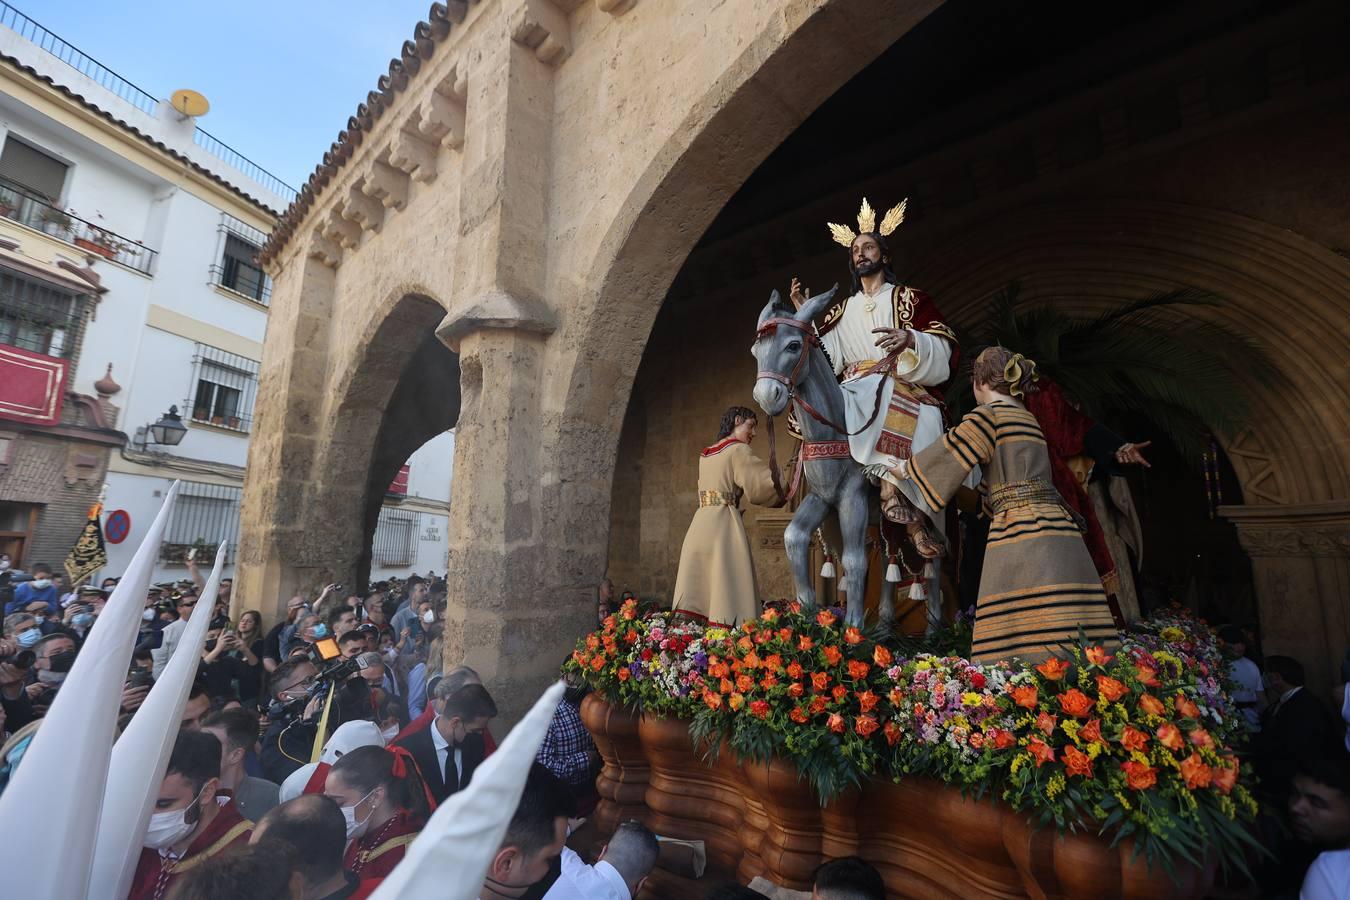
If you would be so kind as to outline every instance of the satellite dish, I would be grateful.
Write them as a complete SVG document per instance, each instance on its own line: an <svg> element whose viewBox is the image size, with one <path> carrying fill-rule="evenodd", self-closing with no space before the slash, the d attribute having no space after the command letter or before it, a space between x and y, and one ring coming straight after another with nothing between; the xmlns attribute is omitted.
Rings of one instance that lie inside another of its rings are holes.
<svg viewBox="0 0 1350 900"><path fill-rule="evenodd" d="M183 117L199 117L209 112L209 103L203 95L190 89L181 89L174 92L171 96L171 104Z"/></svg>

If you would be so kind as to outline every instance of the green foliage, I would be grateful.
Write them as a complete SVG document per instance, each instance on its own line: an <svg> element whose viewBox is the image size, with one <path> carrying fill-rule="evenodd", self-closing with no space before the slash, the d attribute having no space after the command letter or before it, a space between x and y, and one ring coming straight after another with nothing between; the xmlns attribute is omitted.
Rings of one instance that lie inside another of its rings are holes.
<svg viewBox="0 0 1350 900"><path fill-rule="evenodd" d="M1273 383L1276 375L1265 351L1245 335L1194 314L1222 303L1222 297L1190 289L1168 291L1118 305L1095 316L1075 315L1055 306L1028 307L1020 305L1020 285L1014 281L990 299L985 317L958 335L972 362L975 348L999 343L1036 361L1041 374L1056 382L1092 417L1106 421L1124 414L1142 417L1168 437L1187 458L1198 461L1208 444L1209 433L1232 435L1244 428L1250 417L1248 385ZM969 367L957 373L946 397L958 417L974 406Z"/></svg>

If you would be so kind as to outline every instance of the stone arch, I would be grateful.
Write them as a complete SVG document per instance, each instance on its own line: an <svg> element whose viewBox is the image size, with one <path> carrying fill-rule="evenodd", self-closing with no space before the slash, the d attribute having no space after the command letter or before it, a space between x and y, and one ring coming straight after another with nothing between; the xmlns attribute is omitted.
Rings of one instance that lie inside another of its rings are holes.
<svg viewBox="0 0 1350 900"><path fill-rule="evenodd" d="M628 191L617 212L605 206L575 230L602 234L590 258L576 269L584 274L568 303L568 318L549 346L555 370L566 374L546 387L542 403L553 447L551 482L568 486L571 495L556 498L565 524L594 523L596 511L607 511L620 434L637 367L657 314L678 271L713 219L761 162L839 88L899 39L938 4L897 4L883 0L818 0L794 5L768 23L727 66L676 125ZM606 553L607 529L562 527L571 541L586 540L584 547L563 539L555 549L561 581L574 583L583 570L592 574ZM811 77L801 77L802 60L811 60Z"/></svg>
<svg viewBox="0 0 1350 900"><path fill-rule="evenodd" d="M407 458L427 440L453 427L459 415L459 358L437 338L434 330L445 314L445 306L419 285L401 285L372 307L363 332L334 374L332 392L325 400L324 417L333 424L324 431L326 439L317 449L307 507L322 512L322 520L311 523L325 545L311 548L318 558L352 560L352 570L333 575L349 584L361 584L369 573L371 542L385 490ZM328 527L329 522L361 521L361 530Z"/></svg>
<svg viewBox="0 0 1350 900"><path fill-rule="evenodd" d="M1224 303L1187 313L1221 323L1252 338L1267 351L1278 372L1277 384L1258 385L1236 372L1252 386L1255 428L1220 438L1236 468L1246 496L1266 502L1298 503L1350 496L1350 460L1335 438L1350 429L1350 387L1327 375L1324 337L1350 332L1344 285L1350 282L1350 263L1329 249L1288 230L1225 211L1164 202L1096 199L1023 208L943 239L942 251L912 273L911 280L943 298L944 311L959 321L974 318L975 309L1017 272L1027 302L1061 303L1087 310L1185 285L1223 296Z"/></svg>

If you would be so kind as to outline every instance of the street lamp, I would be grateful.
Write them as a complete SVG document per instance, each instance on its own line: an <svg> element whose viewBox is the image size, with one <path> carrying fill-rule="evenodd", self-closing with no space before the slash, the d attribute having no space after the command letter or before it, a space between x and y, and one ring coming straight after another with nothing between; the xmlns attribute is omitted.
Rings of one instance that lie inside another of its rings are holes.
<svg viewBox="0 0 1350 900"><path fill-rule="evenodd" d="M186 434L187 428L183 424L176 405L172 405L167 413L163 414L156 422L138 428L132 440L132 446L136 451L146 452L150 443L167 446L177 446Z"/></svg>

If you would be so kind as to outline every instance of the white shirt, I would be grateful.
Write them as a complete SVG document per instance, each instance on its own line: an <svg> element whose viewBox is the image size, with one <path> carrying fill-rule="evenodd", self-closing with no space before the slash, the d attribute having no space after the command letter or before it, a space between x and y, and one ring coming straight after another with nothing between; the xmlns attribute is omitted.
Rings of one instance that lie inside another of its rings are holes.
<svg viewBox="0 0 1350 900"><path fill-rule="evenodd" d="M846 300L843 314L839 322L821 338L837 375L849 364L865 361L878 361L885 357L886 351L876 345L878 335L872 333L873 329L898 327L891 298L895 285L887 283L871 296L861 290ZM945 340L915 329L909 329L914 336L914 344L897 359L895 375L902 380L913 384L932 386L943 384L950 375L951 346ZM870 310L866 309L869 302L874 307Z"/></svg>
<svg viewBox="0 0 1350 900"><path fill-rule="evenodd" d="M601 859L593 866L585 865L579 855L569 848L564 847L561 856L561 873L558 879L544 896L544 900L632 900L630 892L623 878L611 864Z"/></svg>
<svg viewBox="0 0 1350 900"><path fill-rule="evenodd" d="M1350 897L1350 850L1324 851L1314 861L1306 873L1300 893L1300 900L1343 900Z"/></svg>
<svg viewBox="0 0 1350 900"><path fill-rule="evenodd" d="M1233 700L1240 703L1255 703L1263 686L1260 670L1253 661L1245 657L1240 657L1230 663L1230 676L1239 687L1232 694ZM1241 709L1249 731L1260 731L1260 717L1257 709L1253 706Z"/></svg>
<svg viewBox="0 0 1350 900"><path fill-rule="evenodd" d="M174 653L188 621L181 618L166 625L162 630L161 647L152 650L153 675L157 680L162 673L165 666Z"/></svg>
<svg viewBox="0 0 1350 900"><path fill-rule="evenodd" d="M437 755L437 760L443 777L446 770L447 755L450 749L449 744L438 728L439 715L434 718L431 727L431 734L434 748ZM462 786L463 775L462 756L462 750L456 746L454 750L454 765L457 775L457 782Z"/></svg>

